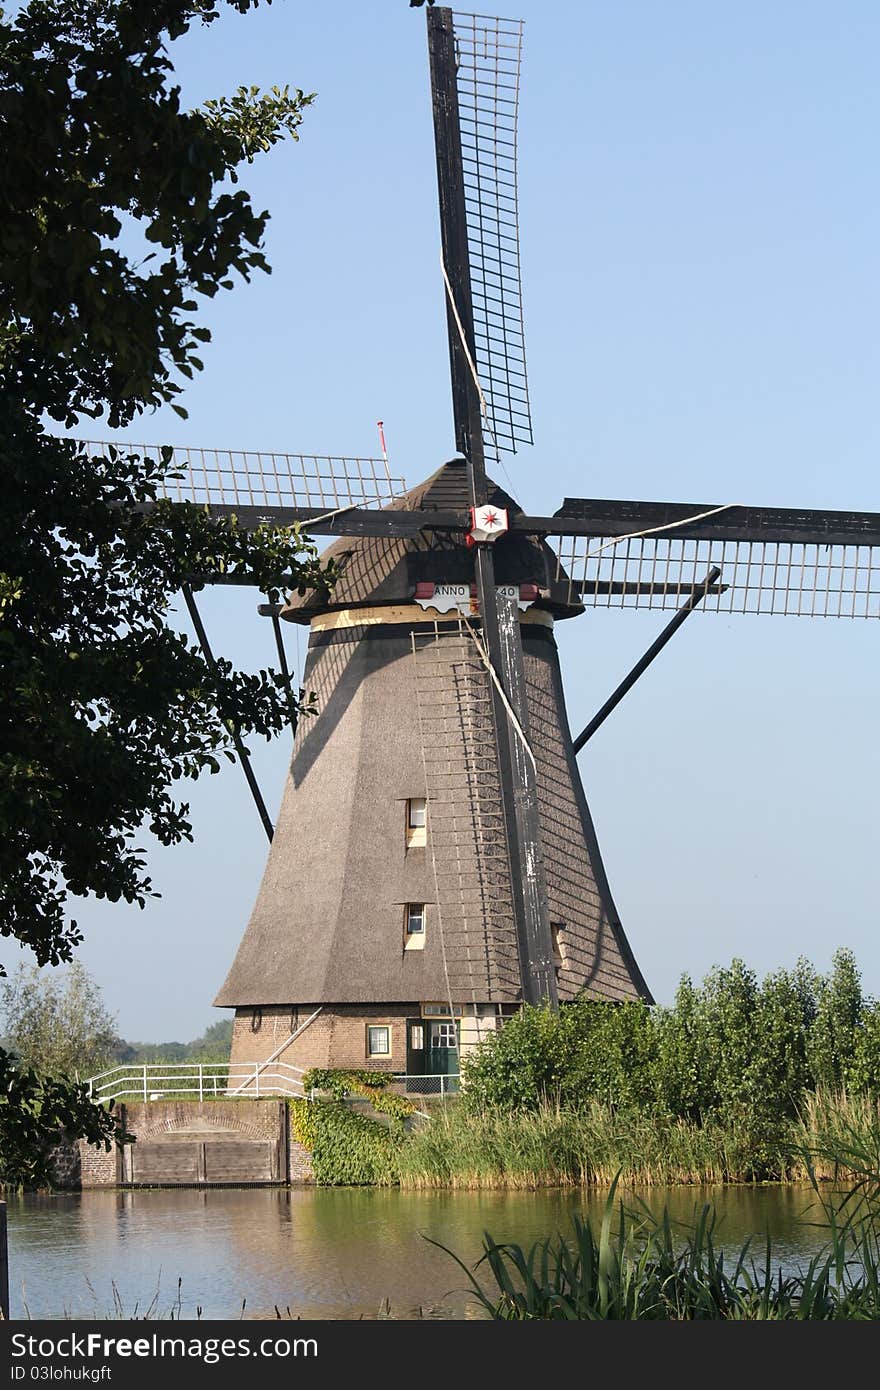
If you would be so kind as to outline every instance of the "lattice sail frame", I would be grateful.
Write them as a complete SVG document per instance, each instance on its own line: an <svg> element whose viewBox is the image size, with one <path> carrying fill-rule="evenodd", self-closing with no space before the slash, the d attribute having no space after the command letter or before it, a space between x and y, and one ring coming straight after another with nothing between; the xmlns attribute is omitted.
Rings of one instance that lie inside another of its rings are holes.
<svg viewBox="0 0 880 1390"><path fill-rule="evenodd" d="M568 598L595 607L672 609L680 607L713 566L719 567L722 574L695 612L744 613L815 617L880 618L880 547L870 545L736 539L701 540L671 537L630 537L609 543L607 536L548 537L558 557L557 582L568 585Z"/></svg>
<svg viewBox="0 0 880 1390"><path fill-rule="evenodd" d="M342 509L349 507L385 506L406 490L404 478L392 476L385 458L346 456L312 456L288 453L174 446L170 475L160 490L169 500L228 506ZM91 457L103 456L109 448L161 461L160 446L111 441L80 441Z"/></svg>
<svg viewBox="0 0 880 1390"><path fill-rule="evenodd" d="M500 450L515 452L519 443L533 443L524 340L518 223L517 136L523 21L452 12L457 66L456 78L462 151L468 247L477 373L486 406L485 453L490 457Z"/></svg>

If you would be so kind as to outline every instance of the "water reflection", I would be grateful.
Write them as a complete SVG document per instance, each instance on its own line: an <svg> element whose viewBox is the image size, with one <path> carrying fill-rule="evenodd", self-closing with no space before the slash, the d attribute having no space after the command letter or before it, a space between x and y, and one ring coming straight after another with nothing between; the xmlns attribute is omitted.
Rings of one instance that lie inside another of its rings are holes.
<svg viewBox="0 0 880 1390"><path fill-rule="evenodd" d="M439 1241L471 1263L479 1257L483 1232L524 1244L569 1226L572 1213L598 1215L605 1192L406 1192L372 1189L300 1189L139 1190L9 1198L11 1314L14 1318L112 1316L115 1298L128 1318L157 1298L157 1312L165 1317L177 1301L179 1279L181 1317L237 1318L246 1299L245 1316L274 1316L275 1306L299 1316L320 1319L374 1317L387 1298L394 1316L476 1317L457 1265L424 1237ZM750 1235L757 1260L762 1262L765 1232L770 1234L774 1254L788 1270L804 1264L824 1241L813 1192L803 1187L677 1188L622 1193L631 1206L638 1196L657 1212L666 1202L674 1220L689 1222L705 1201L714 1202L719 1214L718 1243L736 1251Z"/></svg>

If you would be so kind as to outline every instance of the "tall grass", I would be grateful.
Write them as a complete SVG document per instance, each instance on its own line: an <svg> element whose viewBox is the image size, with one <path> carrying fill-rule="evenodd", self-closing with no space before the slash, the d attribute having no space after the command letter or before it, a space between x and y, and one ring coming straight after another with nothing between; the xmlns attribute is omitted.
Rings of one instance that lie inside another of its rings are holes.
<svg viewBox="0 0 880 1390"><path fill-rule="evenodd" d="M704 1206L691 1227L675 1228L666 1209L660 1217L615 1205L617 1178L612 1184L599 1225L574 1217L572 1234L547 1237L526 1250L513 1243L500 1244L486 1233L482 1258L472 1271L451 1251L442 1246L464 1272L476 1302L495 1320L720 1320L743 1321L880 1319L880 1249L876 1218L880 1179L876 1170L863 1185L860 1204L847 1210L847 1195L838 1206L824 1202L830 1238L805 1269L785 1275L775 1264L768 1237L762 1260L752 1255L749 1241L732 1258L716 1247L714 1236L715 1216L711 1205Z"/></svg>
<svg viewBox="0 0 880 1390"><path fill-rule="evenodd" d="M713 1125L704 1126L635 1109L622 1111L594 1100L578 1111L547 1106L532 1112L487 1111L469 1114L455 1104L411 1135L399 1154L400 1184L405 1187L522 1188L608 1184L620 1173L627 1184L644 1185L741 1181L754 1177L754 1137ZM806 1167L780 1152L779 1159L787 1177L807 1178Z"/></svg>
<svg viewBox="0 0 880 1390"><path fill-rule="evenodd" d="M533 1111L469 1111L452 1101L429 1122L411 1133L397 1154L400 1185L409 1188L528 1188L610 1184L618 1174L627 1186L747 1182L759 1179L802 1182L856 1176L870 1159L880 1172L880 1122L876 1100L818 1092L806 1095L799 1118L770 1132L712 1123L699 1124L637 1108L620 1109L594 1100L575 1110L549 1106ZM845 1166L848 1152L855 1167Z"/></svg>

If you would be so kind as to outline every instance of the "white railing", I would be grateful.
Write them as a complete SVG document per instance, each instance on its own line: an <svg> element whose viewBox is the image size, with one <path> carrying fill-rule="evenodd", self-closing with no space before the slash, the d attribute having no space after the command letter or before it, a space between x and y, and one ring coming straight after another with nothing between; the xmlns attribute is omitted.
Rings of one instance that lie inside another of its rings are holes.
<svg viewBox="0 0 880 1390"><path fill-rule="evenodd" d="M89 1095L98 1103L109 1100L137 1100L194 1099L199 1101L229 1098L261 1098L274 1096L313 1097L315 1092L305 1093L302 1081L305 1069L275 1060L250 1063L176 1063L122 1064L88 1079ZM459 1075L394 1074L389 1078L403 1094L410 1096L446 1098L459 1090Z"/></svg>
<svg viewBox="0 0 880 1390"><path fill-rule="evenodd" d="M271 1063L177 1063L121 1064L88 1080L89 1094L96 1101L135 1099L143 1101L188 1098L200 1100L226 1098L234 1094L244 1098L260 1098L272 1096L304 1097L302 1081L303 1069L276 1060Z"/></svg>

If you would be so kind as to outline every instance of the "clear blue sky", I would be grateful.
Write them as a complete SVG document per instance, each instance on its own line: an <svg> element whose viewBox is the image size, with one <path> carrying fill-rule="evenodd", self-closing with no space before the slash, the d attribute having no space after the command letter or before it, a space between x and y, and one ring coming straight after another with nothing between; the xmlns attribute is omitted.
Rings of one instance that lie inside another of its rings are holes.
<svg viewBox="0 0 880 1390"><path fill-rule="evenodd" d="M521 113L520 192L525 323L536 443L506 465L513 489L526 509L552 513L565 495L880 510L877 409L880 212L877 171L879 8L870 0L823 3L549 3L524 0L505 12L526 19ZM393 465L413 485L453 453L424 14L400 0L279 1L245 18L231 12L175 47L180 83L190 105L246 84L288 83L319 94L296 143L284 144L245 173L256 204L272 211L266 248L275 272L206 305L204 318L214 333L202 376L187 391L188 422L160 411L131 432L145 441L337 454L377 452L375 420L383 418ZM805 955L823 970L839 944L854 949L868 990L880 995L876 720L880 638L875 622L711 615L693 617L579 759L615 897L636 956L659 1001L669 1002L682 972L696 978L737 954L762 974ZM128 1038L191 1038L220 1015L210 1004L238 946L262 873L267 843L237 767L227 766L192 794L196 844L150 854L162 899L145 910L85 903L76 914L87 935L82 954ZM596 611L558 628L572 727L580 728L666 621L662 614ZM272 661L272 635L249 590L209 591L202 606L214 648L247 667ZM255 749L257 770L274 813L291 751L285 738ZM300 672L303 640L290 632L289 651Z"/></svg>

